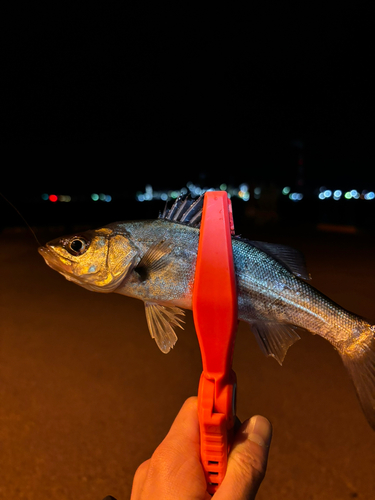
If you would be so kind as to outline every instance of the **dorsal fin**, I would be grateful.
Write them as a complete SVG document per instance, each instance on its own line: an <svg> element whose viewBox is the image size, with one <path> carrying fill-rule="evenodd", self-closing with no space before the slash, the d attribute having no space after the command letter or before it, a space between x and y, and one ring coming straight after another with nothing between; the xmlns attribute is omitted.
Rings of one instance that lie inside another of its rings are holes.
<svg viewBox="0 0 375 500"><path fill-rule="evenodd" d="M188 196L184 197L179 197L173 204L169 210L166 205L163 213L159 214L158 218L170 221L182 223L188 225L195 227L199 227L201 220L202 213L203 207L204 195L202 195L196 199L192 199Z"/></svg>
<svg viewBox="0 0 375 500"><path fill-rule="evenodd" d="M254 241L244 239L248 243L266 253L276 260L291 272L297 276L307 280L312 278L307 270L303 254L297 250L285 245ZM181 196L174 202L169 210L166 204L163 212L159 214L158 218L170 221L177 222L199 228L203 210L204 194L193 200L188 196L185 197Z"/></svg>
<svg viewBox="0 0 375 500"><path fill-rule="evenodd" d="M305 260L303 254L299 251L285 245L254 241L249 241L250 244L266 253L279 262L291 272L297 276L307 280L311 279L311 277L307 270Z"/></svg>

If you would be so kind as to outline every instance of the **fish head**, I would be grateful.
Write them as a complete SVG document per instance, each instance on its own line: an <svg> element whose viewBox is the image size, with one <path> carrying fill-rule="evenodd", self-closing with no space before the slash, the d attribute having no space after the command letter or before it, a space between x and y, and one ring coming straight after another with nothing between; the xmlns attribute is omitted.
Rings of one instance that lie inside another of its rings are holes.
<svg viewBox="0 0 375 500"><path fill-rule="evenodd" d="M125 231L118 233L114 228L105 227L100 229L92 230L58 238L37 249L50 267L63 275L66 279L92 291L101 292L111 292L122 282L133 268L137 259L138 251Z"/></svg>

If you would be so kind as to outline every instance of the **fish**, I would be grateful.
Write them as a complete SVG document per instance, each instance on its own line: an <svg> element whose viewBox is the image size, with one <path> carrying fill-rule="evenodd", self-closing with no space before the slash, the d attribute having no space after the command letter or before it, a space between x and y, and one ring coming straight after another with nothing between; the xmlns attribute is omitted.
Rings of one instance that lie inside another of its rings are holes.
<svg viewBox="0 0 375 500"><path fill-rule="evenodd" d="M144 304L147 323L151 336L163 353L168 353L177 341L176 328L183 328L184 310L191 310L195 272L204 195L197 198L179 197L170 208L166 206L156 219L148 220L117 222L95 229L58 238L37 249L47 264L67 279L91 291L106 293L112 292L142 300ZM299 331L303 330L323 337L337 350L351 378L363 411L371 427L375 430L375 325L340 306L311 285L303 255L298 251L285 245L249 240L233 234L232 243L238 302L238 319L248 323L263 353L274 358L281 365L289 348L300 338Z"/></svg>

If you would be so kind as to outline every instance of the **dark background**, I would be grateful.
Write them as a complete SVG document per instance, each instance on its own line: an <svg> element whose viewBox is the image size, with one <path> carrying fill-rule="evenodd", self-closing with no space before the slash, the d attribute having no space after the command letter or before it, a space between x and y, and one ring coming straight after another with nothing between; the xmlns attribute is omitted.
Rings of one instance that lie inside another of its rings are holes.
<svg viewBox="0 0 375 500"><path fill-rule="evenodd" d="M305 190L323 184L346 189L374 189L373 120L373 83L371 67L373 59L373 8L360 5L320 5L305 2L301 4L253 3L248 7L223 5L191 7L178 4L162 5L96 4L89 7L54 3L43 9L29 3L5 18L2 130L3 172L2 191L14 197L17 193L110 190L131 196L149 182L155 187L177 189L191 180L209 186L219 182L235 183L257 181L290 184L302 176Z"/></svg>

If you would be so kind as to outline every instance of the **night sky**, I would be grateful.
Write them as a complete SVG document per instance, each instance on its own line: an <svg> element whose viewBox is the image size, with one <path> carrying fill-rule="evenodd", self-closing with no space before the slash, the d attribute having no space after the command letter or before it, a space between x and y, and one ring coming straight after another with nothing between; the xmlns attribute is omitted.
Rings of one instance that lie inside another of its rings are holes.
<svg viewBox="0 0 375 500"><path fill-rule="evenodd" d="M55 189L114 188L129 192L150 182L156 186L175 188L189 180L207 182L215 181L219 169L226 168L225 180L236 182L259 180L279 182L296 177L301 159L306 182L357 183L359 188L374 188L373 53L373 11L351 4L318 7L315 2L292 5L264 3L244 8L236 6L218 6L196 10L186 5L133 4L120 5L93 4L89 8L56 3L39 10L32 3L10 14L5 30L5 61L2 122L2 148L9 180L3 184L6 192L34 187L41 190ZM26 167L26 174L19 174Z"/></svg>

